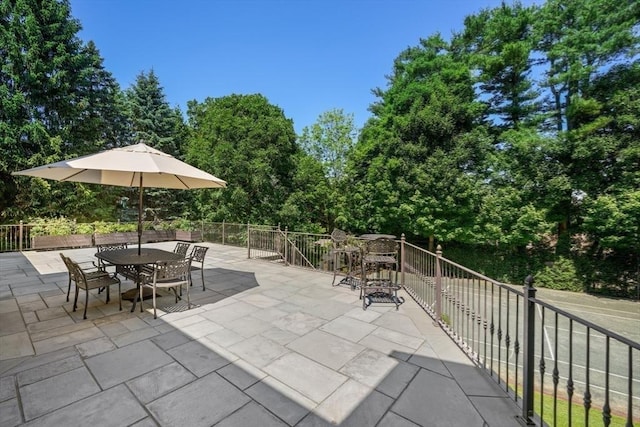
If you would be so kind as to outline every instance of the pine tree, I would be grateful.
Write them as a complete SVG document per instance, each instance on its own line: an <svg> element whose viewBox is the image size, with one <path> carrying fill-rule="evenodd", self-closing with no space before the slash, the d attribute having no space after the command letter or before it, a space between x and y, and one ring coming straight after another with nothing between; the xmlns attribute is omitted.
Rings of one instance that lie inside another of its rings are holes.
<svg viewBox="0 0 640 427"><path fill-rule="evenodd" d="M136 143L141 142L180 159L182 150L182 142L177 138L184 135L183 120L178 109L172 109L166 100L164 91L156 74L152 70L147 74L142 72L137 76L135 84L126 90L127 105L133 134L132 141ZM169 219L182 214L184 203L189 200L189 196L180 195L175 191L164 189L148 189L145 193L147 197L144 210L148 213L147 219L151 220L162 219Z"/></svg>
<svg viewBox="0 0 640 427"><path fill-rule="evenodd" d="M109 73L104 70L98 51L92 43L86 45L76 36L81 28L80 23L72 17L68 0L8 0L0 2L0 174L0 211L4 217L72 213L79 219L103 208L107 202L81 186L27 178L12 178L10 172L86 153L115 143L126 130L126 121L117 101L121 96L119 88Z"/></svg>

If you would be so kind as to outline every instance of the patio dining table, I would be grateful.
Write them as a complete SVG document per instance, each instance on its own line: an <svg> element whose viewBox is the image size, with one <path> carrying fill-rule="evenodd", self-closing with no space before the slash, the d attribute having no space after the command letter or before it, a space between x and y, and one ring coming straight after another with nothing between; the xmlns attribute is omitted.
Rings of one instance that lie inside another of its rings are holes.
<svg viewBox="0 0 640 427"><path fill-rule="evenodd" d="M178 260L183 258L183 256L174 252L153 248L141 248L138 254L138 248L130 248L126 249L119 249L99 252L95 254L97 258L112 264L116 266L116 272L129 279L133 280L136 284L136 289L132 289L127 291L122 294L122 299L132 300L133 304L130 312L134 312L136 304L139 299L139 292L141 281L141 275L144 266L150 265L162 260ZM152 297L152 290L144 288L143 300Z"/></svg>

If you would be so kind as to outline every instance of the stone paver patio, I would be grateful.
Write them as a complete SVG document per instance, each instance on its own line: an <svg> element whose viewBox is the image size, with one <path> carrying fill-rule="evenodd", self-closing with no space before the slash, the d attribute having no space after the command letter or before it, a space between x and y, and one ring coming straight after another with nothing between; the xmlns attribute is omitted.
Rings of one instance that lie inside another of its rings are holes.
<svg viewBox="0 0 640 427"><path fill-rule="evenodd" d="M150 302L145 301L144 312L129 313L131 303L123 300L123 311L119 312L115 286L110 304L104 304L105 293L91 292L87 320L82 320L84 294L80 294L78 311L72 313L73 297L66 303L67 273L57 251L0 254L0 426L30 425L45 426L213 426L514 426L519 409L491 379L487 378L408 296L398 311L392 306L375 304L363 312L357 292L344 287L331 287L331 275L246 258L246 249L206 243L210 247L205 264L206 291L201 290L199 272L195 272L191 298L196 305L189 310L168 295L157 300L164 309L154 321ZM95 249L62 250L76 261L92 260ZM175 243L144 245L171 250ZM123 291L135 285L129 281L123 281Z"/></svg>

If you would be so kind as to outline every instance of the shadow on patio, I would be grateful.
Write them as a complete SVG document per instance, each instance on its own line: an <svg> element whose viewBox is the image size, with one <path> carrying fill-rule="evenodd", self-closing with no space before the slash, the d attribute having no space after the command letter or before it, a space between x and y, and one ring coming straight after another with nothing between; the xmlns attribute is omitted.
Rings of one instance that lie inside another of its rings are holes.
<svg viewBox="0 0 640 427"><path fill-rule="evenodd" d="M87 321L82 321L82 312L70 313L72 303L66 303L67 276L56 263L57 252L0 255L0 425L130 425L311 426L315 425L400 426L423 425L446 426L514 426L518 407L457 348L410 299L398 311L382 304L363 311L356 290L330 286L331 275L246 259L245 249L211 244L204 267L206 291L197 286L200 272L195 272L192 299L198 306L190 310L172 309L173 297L164 298L165 311L154 321L148 302L144 302L145 312L130 313L128 302L119 313L116 299L106 306L102 294L92 294ZM63 251L77 260L92 258L92 249Z"/></svg>

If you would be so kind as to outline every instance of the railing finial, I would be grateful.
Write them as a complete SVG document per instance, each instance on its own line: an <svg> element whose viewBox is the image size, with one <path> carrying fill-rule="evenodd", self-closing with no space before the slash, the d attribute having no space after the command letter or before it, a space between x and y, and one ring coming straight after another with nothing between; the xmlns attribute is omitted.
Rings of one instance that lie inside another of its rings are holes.
<svg viewBox="0 0 640 427"><path fill-rule="evenodd" d="M532 288L534 284L535 280L533 276L531 275L529 275L524 279L525 287Z"/></svg>

